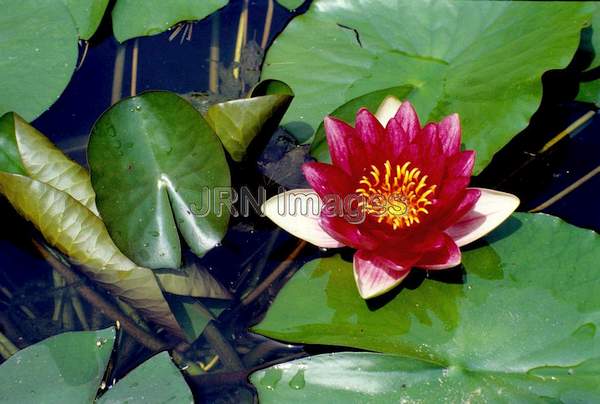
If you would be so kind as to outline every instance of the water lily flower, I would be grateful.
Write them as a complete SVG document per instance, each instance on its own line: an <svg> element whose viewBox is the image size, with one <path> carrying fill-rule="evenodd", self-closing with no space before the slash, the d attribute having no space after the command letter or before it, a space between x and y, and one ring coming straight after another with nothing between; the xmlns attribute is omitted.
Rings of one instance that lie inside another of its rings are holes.
<svg viewBox="0 0 600 404"><path fill-rule="evenodd" d="M388 97L374 115L364 108L357 111L355 128L336 118L327 117L324 122L332 164L313 162L303 164L303 172L312 189L290 190L265 201L263 212L278 225L294 235L320 247L331 248L346 246L356 249L353 260L354 275L360 295L365 299L376 297L399 285L413 268L436 270L451 268L461 264L461 247L487 234L509 217L519 204L517 196L488 189L468 187L475 162L475 151L461 151L461 130L458 114L450 115L438 123L421 125L412 104Z"/></svg>

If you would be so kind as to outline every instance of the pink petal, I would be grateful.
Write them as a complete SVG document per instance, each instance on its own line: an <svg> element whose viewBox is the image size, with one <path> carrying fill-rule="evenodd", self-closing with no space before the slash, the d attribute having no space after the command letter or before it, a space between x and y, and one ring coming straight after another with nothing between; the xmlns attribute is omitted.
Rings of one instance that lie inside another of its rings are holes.
<svg viewBox="0 0 600 404"><path fill-rule="evenodd" d="M386 127L388 123L396 114L398 110L402 103L399 99L394 96L389 95L383 100L376 111L375 115L383 127Z"/></svg>
<svg viewBox="0 0 600 404"><path fill-rule="evenodd" d="M303 172L309 184L319 195L324 201L329 196L337 194L344 196L354 192L354 190L351 186L352 182L346 173L341 169L335 166L327 164L315 162L304 163L302 167Z"/></svg>
<svg viewBox="0 0 600 404"><path fill-rule="evenodd" d="M387 142L386 133L384 128L376 117L371 112L364 108L361 108L356 115L355 127L356 131L366 150L362 150L363 156L366 151L370 164L375 163L374 159L381 157L379 151L383 145Z"/></svg>
<svg viewBox="0 0 600 404"><path fill-rule="evenodd" d="M269 199L261 206L261 210L264 215L268 217L277 225L293 235L310 243L320 247L329 248L336 248L345 246L322 229L319 223L321 206L321 201L318 195L311 189L296 189L279 194Z"/></svg>
<svg viewBox="0 0 600 404"><path fill-rule="evenodd" d="M445 231L456 243L459 247L470 243L486 235L507 219L515 210L518 206L520 202L518 198L511 194L483 188L473 188L480 191L481 195L472 210L470 211L457 222Z"/></svg>
<svg viewBox="0 0 600 404"><path fill-rule="evenodd" d="M471 177L473 170L476 154L474 150L468 150L463 152L456 154L449 159L447 163L446 170L446 178L465 177Z"/></svg>
<svg viewBox="0 0 600 404"><path fill-rule="evenodd" d="M355 129L339 119L327 116L324 121L324 126L325 130L332 163L340 168L350 175L352 172L351 156L352 148L352 140L355 135Z"/></svg>
<svg viewBox="0 0 600 404"><path fill-rule="evenodd" d="M377 245L377 240L370 235L366 234L361 231L361 226L350 222L348 218L341 217L327 216L323 212L321 213L320 224L321 228L337 240L341 242L345 245L357 249L361 248L370 249L374 249Z"/></svg>
<svg viewBox="0 0 600 404"><path fill-rule="evenodd" d="M451 268L460 264L461 260L461 253L459 248L453 240L449 236L445 236L442 245L435 249L424 254L415 265L420 268L430 270L437 270Z"/></svg>
<svg viewBox="0 0 600 404"><path fill-rule="evenodd" d="M446 117L440 122L438 135L442 144L443 152L448 156L452 155L460 151L461 133L460 121L458 114L453 114Z"/></svg>
<svg viewBox="0 0 600 404"><path fill-rule="evenodd" d="M387 137L392 158L396 161L398 160L400 156L405 150L408 146L410 142L408 136L400 124L396 119L391 119L388 124L386 128L387 133Z"/></svg>
<svg viewBox="0 0 600 404"><path fill-rule="evenodd" d="M471 211L477 202L481 195L481 191L476 188L469 188L465 190L464 195L458 204L450 211L444 213L445 218L440 224L440 228L444 229L453 225L466 215L470 211Z"/></svg>
<svg viewBox="0 0 600 404"><path fill-rule="evenodd" d="M401 104L399 109L394 118L398 121L408 136L411 142L416 138L421 128L418 116L415 110L410 102L406 101Z"/></svg>
<svg viewBox="0 0 600 404"><path fill-rule="evenodd" d="M354 275L360 296L364 299L369 299L383 294L397 286L409 273L412 265L402 266L394 263L384 258L377 256L366 250L359 250L355 253L353 266L354 270Z"/></svg>

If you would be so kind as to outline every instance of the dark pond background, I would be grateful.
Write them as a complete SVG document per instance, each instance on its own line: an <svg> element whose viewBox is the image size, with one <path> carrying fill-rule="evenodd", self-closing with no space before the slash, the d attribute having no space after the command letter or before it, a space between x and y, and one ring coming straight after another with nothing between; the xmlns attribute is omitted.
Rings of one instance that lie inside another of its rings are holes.
<svg viewBox="0 0 600 404"><path fill-rule="evenodd" d="M291 13L272 0L231 0L230 4L205 20L158 35L128 41L120 46L113 38L109 18L105 18L99 31L90 43L86 56L61 98L32 124L76 160L86 165L85 150L89 133L96 119L117 99L147 90L168 90L183 94L193 92L208 93L212 99L236 98L257 79L262 58L262 45L268 45L293 17L304 12L308 4ZM512 142L475 181L476 185L496 188L516 193L522 200L521 210L533 209L553 198L558 199L542 210L580 226L600 231L600 175L594 175L600 168L600 121L592 105L574 102L580 70L590 59L590 53L580 52L570 67L563 71L548 72L544 77L544 99L539 112L533 117L531 125ZM296 347L269 340L246 331L249 326L259 321L277 291L301 264L317 256L330 253L307 247L284 275L248 307L239 306L240 296L258 284L292 252L298 240L275 228L268 220L258 217L234 219L229 232L221 245L196 263L205 267L224 285L231 290L236 298L214 323L224 342L235 351L242 365L221 361L205 375L187 378L199 402L252 402L255 398L254 390L246 381L248 372L265 364L288 360L303 355L337 350L331 347ZM53 319L55 298L74 291L54 286L51 266L38 255L32 245L31 239L40 237L5 201L0 201L0 327L20 348L62 331L84 328L72 313ZM292 187L303 181L297 171L305 157L306 147L296 147L291 136L280 131L275 134L259 161L241 166L231 165L234 183L254 186L265 185L273 194L279 182ZM112 377L119 378L152 354L125 335L121 340L117 361ZM589 119L548 152L537 153L545 143L590 111ZM240 16L247 11L246 44L239 64L234 63ZM207 363L214 355L214 349L206 339L200 338L194 345L197 357ZM110 325L110 320L86 306L89 326L97 328ZM236 67L242 73L245 88L231 73ZM572 191L559 198L561 192L570 186ZM272 19L267 18L272 6ZM196 260L188 253L188 260Z"/></svg>

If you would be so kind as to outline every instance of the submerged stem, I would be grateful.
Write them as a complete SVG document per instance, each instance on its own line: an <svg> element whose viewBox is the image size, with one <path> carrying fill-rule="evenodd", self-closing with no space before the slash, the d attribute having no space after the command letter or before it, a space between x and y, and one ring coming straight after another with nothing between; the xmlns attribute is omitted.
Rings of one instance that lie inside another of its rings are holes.
<svg viewBox="0 0 600 404"><path fill-rule="evenodd" d="M9 358L15 353L19 350L18 349L3 333L0 333L0 354L5 360Z"/></svg>
<svg viewBox="0 0 600 404"><path fill-rule="evenodd" d="M38 251L57 272L66 280L67 284L73 287L81 296L105 315L115 321L119 321L124 330L135 339L143 345L153 351L160 351L164 350L168 347L163 341L139 327L133 320L124 314L116 307L102 296L84 283L83 278L57 259L37 241L33 239L33 244Z"/></svg>
<svg viewBox="0 0 600 404"><path fill-rule="evenodd" d="M286 271L293 262L298 256L303 249L307 246L307 241L301 240L297 245L293 251L289 254L287 258L283 261L266 277L262 283L258 285L256 289L255 289L245 297L242 299L241 304L243 306L247 306L251 303L263 293L282 273Z"/></svg>

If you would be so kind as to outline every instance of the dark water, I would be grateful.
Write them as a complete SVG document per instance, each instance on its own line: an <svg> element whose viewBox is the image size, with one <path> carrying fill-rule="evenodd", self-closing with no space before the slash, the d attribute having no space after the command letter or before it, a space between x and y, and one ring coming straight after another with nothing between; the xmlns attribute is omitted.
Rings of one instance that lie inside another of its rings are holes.
<svg viewBox="0 0 600 404"><path fill-rule="evenodd" d="M215 325L221 341L239 358L239 362L222 360L208 374L187 378L200 402L252 402L255 398L254 390L246 381L248 372L266 363L288 360L305 354L336 350L331 347L296 347L269 340L246 331L247 327L259 321L276 292L303 262L326 253L307 247L286 274L272 285L262 296L246 307L239 306L240 294L258 284L293 250L298 240L275 228L268 220L256 217L234 220L222 245L197 262L206 268L237 297L230 308L222 313ZM600 165L600 119L595 117L556 146L551 153L536 155L541 146L593 107L572 101L576 92L577 65L563 71L545 75L543 106L533 119L530 127L517 137L476 181L478 185L503 189L517 193L523 201L522 210L534 209ZM69 288L55 288L51 266L35 252L30 239L40 236L3 201L0 205L0 287L0 324L4 332L21 347L63 331L84 328L73 313L53 318L55 297L74 292ZM111 36L110 20L104 20L101 30L91 42L86 58L61 98L33 124L73 158L85 165L85 148L90 130L101 113L110 106L113 95L115 58L119 52L124 55L123 80L115 94L120 98L131 94L132 63L136 40L131 40L120 47ZM192 40L182 40L182 32L169 42L173 31L137 40L137 92L160 89L184 93L209 91L210 45L216 35L219 41L219 60L225 73L232 66L238 23L244 4L243 0L231 0L229 5L206 20L193 24ZM597 207L600 176L595 176L544 210L579 226L600 230L600 211ZM125 335L120 348L119 360L112 374L117 379L152 354ZM247 39L262 42L267 6L267 0L249 2ZM256 163L242 167L231 167L234 183L250 185L265 185L274 193L275 180L263 177ZM260 163L277 161L294 144L282 133L276 135ZM276 3L268 42L297 14L302 13L307 5L293 14ZM197 357L206 362L216 353L210 338L200 338L194 346ZM85 306L89 326L98 328L112 324L110 320ZM231 96L236 90L235 83L228 83L230 76L224 75L218 97ZM251 65L261 54L249 45L244 60ZM197 260L188 253L188 261Z"/></svg>

